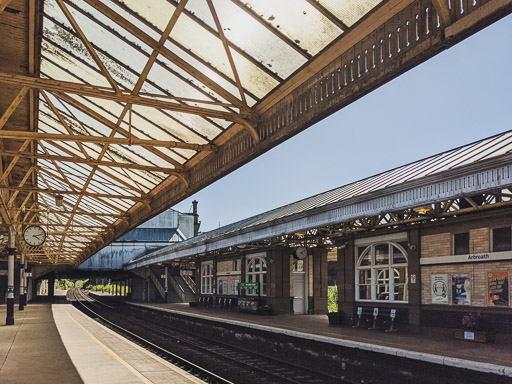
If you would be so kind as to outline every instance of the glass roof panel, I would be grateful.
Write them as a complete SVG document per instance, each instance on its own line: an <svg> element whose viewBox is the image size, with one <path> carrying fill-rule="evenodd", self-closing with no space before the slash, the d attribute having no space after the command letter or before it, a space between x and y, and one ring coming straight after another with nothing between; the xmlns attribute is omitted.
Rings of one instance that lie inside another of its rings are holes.
<svg viewBox="0 0 512 384"><path fill-rule="evenodd" d="M266 28L256 19L235 4L229 0L217 0L214 4L217 13L225 35L227 39L253 57L257 61L262 63L282 78L286 78L300 66L306 62L306 58L299 53L276 35ZM202 4L202 7L209 11L208 7L204 1L193 1L191 5ZM216 26L213 23L212 27L216 30Z"/></svg>
<svg viewBox="0 0 512 384"><path fill-rule="evenodd" d="M107 79L96 70L83 63L76 59L47 40L42 40L42 46L43 52L41 66L41 72L53 79L68 80L77 83L87 83L93 85L104 87L110 87Z"/></svg>
<svg viewBox="0 0 512 384"><path fill-rule="evenodd" d="M243 2L266 21L270 23L274 28L278 29L301 47L312 55L315 55L336 38L343 32L305 0L252 0Z"/></svg>
<svg viewBox="0 0 512 384"><path fill-rule="evenodd" d="M318 0L321 5L343 22L350 27L359 20L383 0Z"/></svg>
<svg viewBox="0 0 512 384"><path fill-rule="evenodd" d="M73 17L79 25L87 39L94 45L115 58L123 60L123 66L134 69L138 73L140 73L147 61L147 55L140 52L140 51L126 43L109 31L99 25L83 14L72 7L68 7L69 10Z"/></svg>
<svg viewBox="0 0 512 384"><path fill-rule="evenodd" d="M147 79L158 85L158 86L166 91L164 94L187 98L196 99L204 101L213 101L212 97L208 96L201 92L189 83L172 74L165 66L157 63L152 67Z"/></svg>
<svg viewBox="0 0 512 384"><path fill-rule="evenodd" d="M80 38L76 36L52 21L49 18L45 17L44 23L43 34L44 38L51 42L55 46L59 47L66 51L90 66L98 70L99 69L93 58ZM53 52L41 51L44 53L42 54L55 53Z"/></svg>
<svg viewBox="0 0 512 384"><path fill-rule="evenodd" d="M165 42L166 47L175 53L181 58L205 75L212 81L239 99L240 99L239 91L234 83L229 81L205 65L185 51L169 41ZM163 64L181 75L186 79L190 81L198 87L206 91L209 95L222 102L226 102L226 100L224 99L201 82L193 77L166 58L162 56L157 57ZM256 104L256 99L246 92L246 97L250 106Z"/></svg>
<svg viewBox="0 0 512 384"><path fill-rule="evenodd" d="M219 134L220 130L213 127L203 119L199 118L201 121L194 125L197 120L193 120L194 115L188 114L182 114L175 112L166 112L175 119L173 119L156 109L143 106L134 106L133 110L150 120L161 129L151 129L148 123L143 124L141 121L140 126L145 126L144 131L149 135L162 135L162 131L170 133L161 137L162 140L174 140L170 135L175 138L179 138L185 142L201 144L205 144L208 142L199 135L211 138ZM205 134L205 131L210 133L210 135ZM135 114L131 117L135 120ZM178 122L182 121L186 126ZM197 131L200 135L197 134L193 131ZM134 125L138 125L134 120ZM187 127L193 127L193 130Z"/></svg>

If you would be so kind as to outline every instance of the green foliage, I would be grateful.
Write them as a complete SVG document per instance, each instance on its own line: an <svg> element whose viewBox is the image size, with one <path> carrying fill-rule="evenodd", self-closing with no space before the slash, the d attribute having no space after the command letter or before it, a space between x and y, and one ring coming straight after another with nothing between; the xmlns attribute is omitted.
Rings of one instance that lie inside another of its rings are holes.
<svg viewBox="0 0 512 384"><path fill-rule="evenodd" d="M82 288L88 283L89 279L85 279L87 280L79 280L75 282L75 287L80 288Z"/></svg>
<svg viewBox="0 0 512 384"><path fill-rule="evenodd" d="M332 286L334 287L329 287L328 292L328 311L331 312L337 312L338 310L338 290L337 286Z"/></svg>

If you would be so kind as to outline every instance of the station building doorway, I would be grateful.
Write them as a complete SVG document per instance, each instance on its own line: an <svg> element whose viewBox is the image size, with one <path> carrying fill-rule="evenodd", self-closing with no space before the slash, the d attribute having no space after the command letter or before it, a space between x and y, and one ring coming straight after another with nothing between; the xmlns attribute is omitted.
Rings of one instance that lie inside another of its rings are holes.
<svg viewBox="0 0 512 384"><path fill-rule="evenodd" d="M307 288L306 279L305 264L308 263L303 260L293 260L292 279L292 284L293 306L293 314L307 314Z"/></svg>

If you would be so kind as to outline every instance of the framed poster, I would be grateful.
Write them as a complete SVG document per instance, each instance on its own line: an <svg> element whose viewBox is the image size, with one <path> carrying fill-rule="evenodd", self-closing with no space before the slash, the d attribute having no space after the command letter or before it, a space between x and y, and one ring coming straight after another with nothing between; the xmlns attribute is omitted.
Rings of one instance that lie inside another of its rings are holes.
<svg viewBox="0 0 512 384"><path fill-rule="evenodd" d="M506 270L505 272L488 272L488 306L509 306L509 274Z"/></svg>
<svg viewBox="0 0 512 384"><path fill-rule="evenodd" d="M458 275L452 275L452 305L471 305L471 280L469 274L460 274Z"/></svg>
<svg viewBox="0 0 512 384"><path fill-rule="evenodd" d="M218 291L220 295L224 294L223 289L223 280L219 280L219 285L218 283L219 289Z"/></svg>
<svg viewBox="0 0 512 384"><path fill-rule="evenodd" d="M449 304L448 283L448 274L431 274L431 298L432 304Z"/></svg>

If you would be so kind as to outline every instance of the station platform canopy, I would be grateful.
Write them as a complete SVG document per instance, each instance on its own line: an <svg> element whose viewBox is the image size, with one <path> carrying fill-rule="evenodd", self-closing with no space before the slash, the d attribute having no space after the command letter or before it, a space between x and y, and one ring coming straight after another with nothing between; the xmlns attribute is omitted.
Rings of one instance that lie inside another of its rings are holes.
<svg viewBox="0 0 512 384"><path fill-rule="evenodd" d="M125 269L130 270L153 264L220 253L246 252L273 247L296 247L305 245L309 247L336 248L340 239L343 244L347 235L370 232L380 228L395 228L404 227L408 224L434 222L469 213L512 205L512 130L407 164L396 168L245 219L155 251L125 264Z"/></svg>
<svg viewBox="0 0 512 384"><path fill-rule="evenodd" d="M365 94L507 14L512 10L512 0L480 0L453 2L446 0L253 0L143 0L0 0L0 159L0 211L4 235L10 227L17 233L17 247L31 262L78 265L106 245L152 217ZM31 247L22 241L23 230L30 225L41 225L48 236L43 246Z"/></svg>

